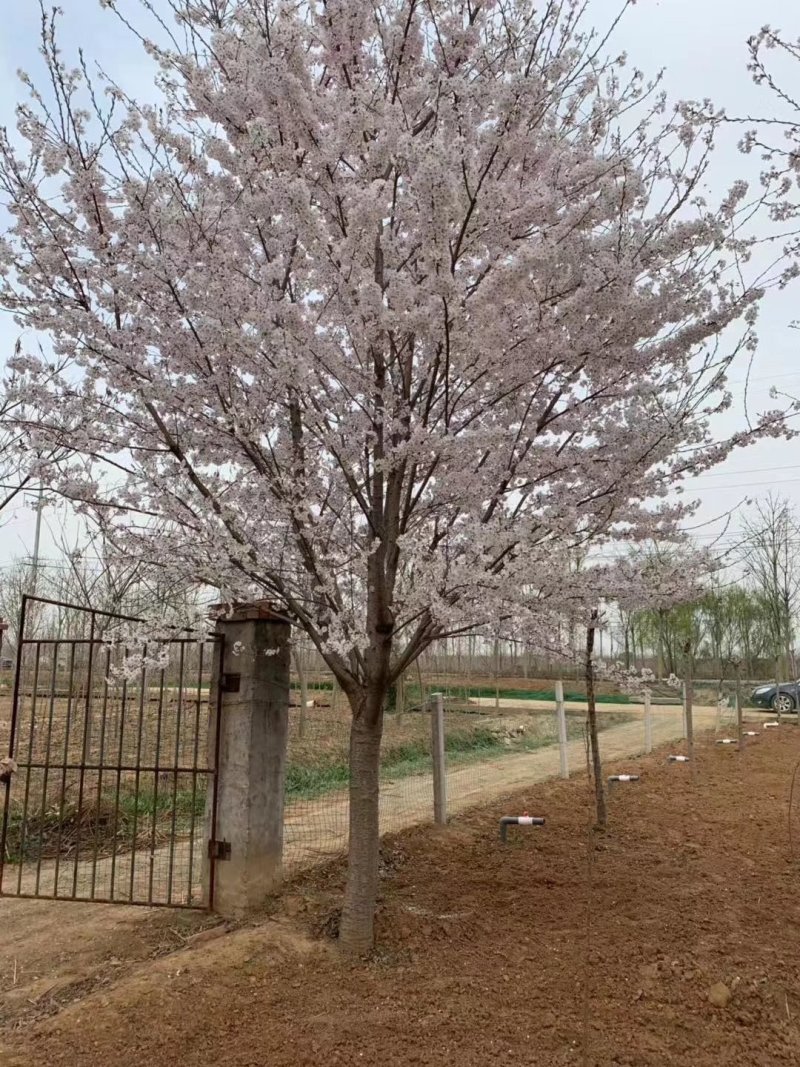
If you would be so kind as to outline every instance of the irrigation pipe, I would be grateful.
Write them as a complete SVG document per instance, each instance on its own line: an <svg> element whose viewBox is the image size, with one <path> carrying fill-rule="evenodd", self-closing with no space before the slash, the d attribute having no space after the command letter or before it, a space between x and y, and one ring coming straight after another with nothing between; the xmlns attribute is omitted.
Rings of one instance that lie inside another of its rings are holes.
<svg viewBox="0 0 800 1067"><path fill-rule="evenodd" d="M533 817L526 815L521 816L505 816L500 819L500 838L501 842L506 843L507 839L507 830L510 825L528 826L543 826L545 823L545 817Z"/></svg>

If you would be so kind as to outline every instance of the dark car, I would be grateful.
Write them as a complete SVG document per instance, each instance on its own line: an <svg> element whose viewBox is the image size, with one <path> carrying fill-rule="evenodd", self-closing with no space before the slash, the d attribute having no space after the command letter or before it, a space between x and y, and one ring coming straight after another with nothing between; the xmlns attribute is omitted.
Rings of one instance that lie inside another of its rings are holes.
<svg viewBox="0 0 800 1067"><path fill-rule="evenodd" d="M750 700L755 706L783 713L795 711L800 705L800 681L790 683L783 683L779 686L767 684L756 687L751 694Z"/></svg>

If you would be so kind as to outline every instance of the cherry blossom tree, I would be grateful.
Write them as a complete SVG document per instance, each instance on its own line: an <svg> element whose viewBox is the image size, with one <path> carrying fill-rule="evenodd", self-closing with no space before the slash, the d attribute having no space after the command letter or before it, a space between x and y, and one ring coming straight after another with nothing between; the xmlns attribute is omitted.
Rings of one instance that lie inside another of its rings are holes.
<svg viewBox="0 0 800 1067"><path fill-rule="evenodd" d="M739 350L753 348L758 288L744 281L749 244L739 225L755 208L742 181L715 205L700 196L716 129L712 109L671 107L657 88L610 53L608 39L585 28L578 0L549 0L539 9L509 0L331 0L293 5L250 0L141 0L143 27L130 20L131 34L157 66L158 105L138 101L85 59L73 70L57 49L55 23L42 14L42 49L48 76L19 108L17 130L0 141L0 185L13 223L0 248L0 300L23 325L48 336L61 372L36 352L21 351L11 368L30 443L69 447L70 458L41 471L61 491L98 516L119 548L179 576L221 587L229 597L268 596L292 615L330 666L352 706L349 870L339 939L350 952L370 949L377 887L379 756L385 696L393 682L434 639L488 625L517 625L531 642L547 640L567 607L589 619L598 579L569 565L582 546L614 555L614 544L673 538L691 505L666 495L677 480L710 468L754 432L714 441L708 422L730 403L725 373ZM779 432L780 418L772 412L760 431Z"/></svg>
<svg viewBox="0 0 800 1067"><path fill-rule="evenodd" d="M770 112L755 116L724 116L725 121L745 126L746 130L739 146L745 154L757 153L764 165L761 176L762 184L768 192L769 217L774 225L770 240L782 241L784 257L781 282L784 286L800 276L800 84L797 79L800 68L800 37L793 39L767 24L748 39L748 69L755 84L769 92ZM800 321L791 324L796 328L800 327ZM795 405L800 403L794 396Z"/></svg>
<svg viewBox="0 0 800 1067"><path fill-rule="evenodd" d="M21 494L30 487L33 480L31 470L43 462L50 463L58 458L50 451L36 455L31 453L26 446L26 436L24 430L17 423L17 418L19 402L3 393L0 396L0 523L4 519L12 507L19 504Z"/></svg>
<svg viewBox="0 0 800 1067"><path fill-rule="evenodd" d="M772 189L772 216L775 221L788 227L789 251L797 254L800 250L800 198L797 194L800 187L800 84L797 79L800 68L800 36L794 41L768 25L748 39L748 69L755 83L770 91L772 105L777 109L773 115L765 117L734 118L733 121L750 125L742 140L741 146L746 153L758 151L767 166L763 176ZM797 270L794 264L791 273L796 274Z"/></svg>

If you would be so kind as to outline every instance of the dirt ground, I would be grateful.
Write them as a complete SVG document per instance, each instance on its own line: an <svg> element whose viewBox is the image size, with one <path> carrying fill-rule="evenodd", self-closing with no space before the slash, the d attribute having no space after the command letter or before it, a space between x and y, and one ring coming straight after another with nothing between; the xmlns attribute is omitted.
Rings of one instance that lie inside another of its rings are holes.
<svg viewBox="0 0 800 1067"><path fill-rule="evenodd" d="M686 765L667 764L663 753L622 761L608 770L640 772L641 782L618 786L611 798L611 826L605 834L590 836L590 801L586 777L532 785L511 799L458 815L446 831L412 828L385 841L378 952L369 962L344 963L321 931L330 928L343 877L339 863L298 880L260 924L193 938L197 917L129 910L130 928L109 942L107 968L82 989L75 959L71 993L26 995L24 1004L9 1002L10 944L0 941L3 1021L0 1042L1 1067L142 1067L206 1067L301 1067L333 1064L400 1065L638 1067L754 1067L800 1063L800 780L796 787L792 858L788 814L793 775L800 762L800 733L794 725L767 732L760 731L743 755L705 735L698 744L695 786ZM19 901L12 906L51 909L53 957L79 952L79 924L103 920L111 909ZM548 817L545 830L511 830L505 847L498 840L498 817L527 811ZM711 1004L708 991L723 982L731 998L724 1007ZM49 960L43 951L40 965L44 984Z"/></svg>

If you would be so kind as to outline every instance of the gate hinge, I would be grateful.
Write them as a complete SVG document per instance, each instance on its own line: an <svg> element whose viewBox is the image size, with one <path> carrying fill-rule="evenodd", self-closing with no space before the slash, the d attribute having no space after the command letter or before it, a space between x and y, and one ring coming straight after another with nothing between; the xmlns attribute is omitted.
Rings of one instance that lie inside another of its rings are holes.
<svg viewBox="0 0 800 1067"><path fill-rule="evenodd" d="M231 846L230 842L223 840L216 841L209 839L208 846L208 855L210 859L219 860L229 860L231 857Z"/></svg>

